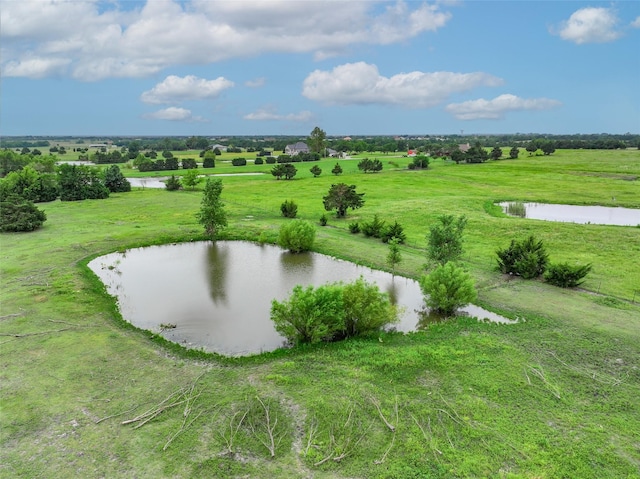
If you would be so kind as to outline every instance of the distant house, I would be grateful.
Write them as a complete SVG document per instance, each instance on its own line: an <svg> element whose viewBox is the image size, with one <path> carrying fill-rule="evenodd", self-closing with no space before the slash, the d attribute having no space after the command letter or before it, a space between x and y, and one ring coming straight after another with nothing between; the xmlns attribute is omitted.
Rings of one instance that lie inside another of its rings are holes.
<svg viewBox="0 0 640 479"><path fill-rule="evenodd" d="M216 144L211 146L210 147L211 150L215 150L216 148L221 152L226 152L228 147L220 144Z"/></svg>
<svg viewBox="0 0 640 479"><path fill-rule="evenodd" d="M415 157L417 153L416 154L416 150L408 150L407 155L409 157Z"/></svg>
<svg viewBox="0 0 640 479"><path fill-rule="evenodd" d="M327 148L326 151L326 155L329 157L342 157L341 153L333 149L329 148Z"/></svg>
<svg viewBox="0 0 640 479"><path fill-rule="evenodd" d="M300 153L309 153L310 150L307 144L303 142L298 142L294 144L286 145L284 152L286 154L292 156L298 155Z"/></svg>
<svg viewBox="0 0 640 479"><path fill-rule="evenodd" d="M468 143L464 144L459 144L458 147L460 151L464 153L468 151L470 148L470 144Z"/></svg>

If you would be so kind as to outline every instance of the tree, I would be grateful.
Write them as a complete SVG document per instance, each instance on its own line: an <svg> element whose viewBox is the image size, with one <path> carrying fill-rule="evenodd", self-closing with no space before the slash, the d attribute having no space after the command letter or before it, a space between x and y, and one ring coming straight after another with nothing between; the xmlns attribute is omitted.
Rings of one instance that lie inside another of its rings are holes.
<svg viewBox="0 0 640 479"><path fill-rule="evenodd" d="M572 265L568 263L559 263L557 264L551 264L545 273L544 276L545 281L556 286L564 288L574 288L582 284L584 278L592 269L592 264L580 265Z"/></svg>
<svg viewBox="0 0 640 479"><path fill-rule="evenodd" d="M174 175L172 175L165 183L166 190L171 191L176 191L182 188L182 186L179 178Z"/></svg>
<svg viewBox="0 0 640 479"><path fill-rule="evenodd" d="M299 253L309 251L312 247L315 240L316 231L314 225L307 221L298 219L281 225L279 231L278 244L282 247L287 249L293 253Z"/></svg>
<svg viewBox="0 0 640 479"><path fill-rule="evenodd" d="M477 293L470 275L452 262L447 263L439 266L430 274L426 276L422 276L419 282L422 291L425 296L425 302L431 309L440 314L447 316L453 315L457 309L466 305L474 301L477 297Z"/></svg>
<svg viewBox="0 0 640 479"><path fill-rule="evenodd" d="M526 146L526 151L529 152L530 156L538 150L538 146L536 142L534 141L530 141Z"/></svg>
<svg viewBox="0 0 640 479"><path fill-rule="evenodd" d="M522 240L518 241L512 239L509 246L504 249L500 249L496 252L497 256L498 268L503 274L512 274L520 276L525 279L532 279L541 276L546 270L549 258L542 240L538 240L532 235Z"/></svg>
<svg viewBox="0 0 640 479"><path fill-rule="evenodd" d="M54 175L36 171L30 164L21 170L10 172L5 179L0 182L0 198L5 198L12 195L17 195L24 199L35 203L53 201L58 197L58 188Z"/></svg>
<svg viewBox="0 0 640 479"><path fill-rule="evenodd" d="M310 172L313 174L314 178L320 176L321 172L322 174L322 170L318 165L314 165L311 169L310 167Z"/></svg>
<svg viewBox="0 0 640 479"><path fill-rule="evenodd" d="M356 185L347 185L343 183L339 183L331 186L327 195L323 197L323 202L325 210L330 211L336 209L336 216L340 218L345 217L348 208L355 209L362 207L364 204L363 193L356 193Z"/></svg>
<svg viewBox="0 0 640 479"><path fill-rule="evenodd" d="M74 201L88 199L103 199L109 197L109 189L105 186L100 173L97 169L82 165L61 164L58 169L58 182L61 201Z"/></svg>
<svg viewBox="0 0 640 479"><path fill-rule="evenodd" d="M285 200L281 205L280 209L283 216L287 218L295 218L297 214L297 210L298 208L296 203L292 200Z"/></svg>
<svg viewBox="0 0 640 479"><path fill-rule="evenodd" d="M0 232L26 232L33 231L41 227L44 222L47 219L45 213L37 208L33 203L19 196L12 195L0 201Z"/></svg>
<svg viewBox="0 0 640 479"><path fill-rule="evenodd" d="M297 173L297 169L293 164L289 163L282 164L285 180L291 180Z"/></svg>
<svg viewBox="0 0 640 479"><path fill-rule="evenodd" d="M429 165L429 159L427 156L423 155L419 155L414 157L412 163L409 164L409 169L427 169Z"/></svg>
<svg viewBox="0 0 640 479"><path fill-rule="evenodd" d="M271 170L271 174L278 180L279 180L285 175L285 171L284 164L280 163L277 163Z"/></svg>
<svg viewBox="0 0 640 479"><path fill-rule="evenodd" d="M456 219L453 215L440 215L437 222L431 225L429 229L427 254L429 259L434 262L443 265L448 262L455 261L461 257L463 250L462 244L463 242L463 233L467 220L465 216L461 216Z"/></svg>
<svg viewBox="0 0 640 479"><path fill-rule="evenodd" d="M511 159L517 159L519 154L519 148L515 146L511 148L509 154Z"/></svg>
<svg viewBox="0 0 640 479"><path fill-rule="evenodd" d="M393 272L395 272L395 267L402 261L402 257L399 248L398 243L399 245L399 239L394 238L388 241L389 249L386 260L388 265L390 266Z"/></svg>
<svg viewBox="0 0 640 479"><path fill-rule="evenodd" d="M547 141L543 143L542 142L541 149L543 151L544 155L550 155L555 152L555 145L553 141Z"/></svg>
<svg viewBox="0 0 640 479"><path fill-rule="evenodd" d="M325 152L326 142L326 134L323 130L316 126L311 133L308 141L311 152L317 153L324 157Z"/></svg>
<svg viewBox="0 0 640 479"><path fill-rule="evenodd" d="M495 146L490 153L490 155L489 155L491 159L496 160L500 159L502 156L502 150L499 146Z"/></svg>
<svg viewBox="0 0 640 479"><path fill-rule="evenodd" d="M365 173L369 172L369 171L373 172L377 172L382 170L383 166L381 160L377 159L372 160L368 158L363 158L357 165L359 169Z"/></svg>
<svg viewBox="0 0 640 479"><path fill-rule="evenodd" d="M182 177L182 184L186 187L190 187L193 191L196 185L202 181L202 178L198 176L198 172L193 169L189 169Z"/></svg>
<svg viewBox="0 0 640 479"><path fill-rule="evenodd" d="M388 295L380 291L378 285L366 282L361 276L358 280L343 286L342 294L344 317L343 334L346 338L378 331L385 326L397 322L399 315L398 308L391 303Z"/></svg>
<svg viewBox="0 0 640 479"><path fill-rule="evenodd" d="M113 165L104 170L104 181L105 185L109 190L111 192L127 192L131 191L131 185L129 181L125 178L120 169L117 165Z"/></svg>
<svg viewBox="0 0 640 479"><path fill-rule="evenodd" d="M290 342L295 344L304 343L313 343L332 340L337 333L343 329L344 319L343 297L341 287L334 285L327 285L316 287L310 286L306 288L296 285L288 299L282 302L273 299L269 318L274 322L275 329Z"/></svg>
<svg viewBox="0 0 640 479"><path fill-rule="evenodd" d="M464 161L465 159L465 153L463 152L459 149L455 149L450 153L451 160L458 164Z"/></svg>
<svg viewBox="0 0 640 479"><path fill-rule="evenodd" d="M223 204L220 197L223 189L222 181L219 179L208 178L205 185L200 210L197 214L197 218L200 224L204 226L207 235L214 241L218 232L227 226L227 219Z"/></svg>
<svg viewBox="0 0 640 479"><path fill-rule="evenodd" d="M215 161L216 155L213 151L209 150L207 151L206 151L203 157L203 168L214 168L215 166Z"/></svg>
<svg viewBox="0 0 640 479"><path fill-rule="evenodd" d="M343 170L339 163L336 163L331 172L336 176L342 174Z"/></svg>

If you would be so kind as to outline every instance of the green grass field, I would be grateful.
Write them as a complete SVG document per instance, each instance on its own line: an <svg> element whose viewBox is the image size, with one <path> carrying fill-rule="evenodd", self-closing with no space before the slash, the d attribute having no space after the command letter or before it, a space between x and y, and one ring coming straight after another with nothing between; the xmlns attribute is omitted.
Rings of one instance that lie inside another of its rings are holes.
<svg viewBox="0 0 640 479"><path fill-rule="evenodd" d="M435 159L428 171L407 171L408 159L372 154L384 162L383 172L365 175L357 170L357 160L339 160L345 173L337 178L329 173L336 160L322 160L323 175L314 179L308 169L316 163L297 163L298 174L293 181L275 181L267 164L233 167L221 157L214 168L200 173L265 172L260 176L222 177L230 225L224 237L244 239L275 238L283 221L278 207L287 198L297 202L299 217L317 223L323 213L322 200L332 182L354 183L365 196L365 207L317 229L316 251L384 269L388 248L379 241L348 233L348 223L379 217L402 224L408 237L397 272L415 278L424 272L427 227L442 213L467 215L464 263L476 281L481 305L510 317L524 317L526 321L510 326L480 323L462 318L431 326L427 331L405 335L391 333L333 344L279 351L254 357L230 359L181 350L153 334L128 327L85 264L95 256L136 246L203 239L194 215L200 204L202 184L194 191L135 190L106 200L41 204L49 220L34 233L0 235L0 312L1 410L0 477L135 477L430 478L434 477L577 478L640 478L640 366L640 228L563 224L506 217L492 203L503 200L640 207L640 151L559 151L550 157L531 157L461 166ZM564 290L539 282L504 277L495 271L495 250L531 232L544 241L552 261L591 262L594 268L581 290Z"/></svg>

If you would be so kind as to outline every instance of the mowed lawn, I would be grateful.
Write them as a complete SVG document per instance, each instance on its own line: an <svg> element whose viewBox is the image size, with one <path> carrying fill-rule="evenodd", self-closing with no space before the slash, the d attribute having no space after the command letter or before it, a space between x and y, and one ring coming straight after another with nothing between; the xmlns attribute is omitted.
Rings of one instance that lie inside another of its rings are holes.
<svg viewBox="0 0 640 479"><path fill-rule="evenodd" d="M434 160L427 171L408 171L409 159L390 155L360 155L383 160L383 172L365 174L357 170L358 159L299 163L294 181L274 180L270 165L231 166L226 157L204 173L263 172L258 176L223 176L223 197L230 218L225 238L274 241L283 221L279 209L284 199L297 202L299 217L318 224L315 250L386 270L387 246L376 240L349 233L349 223L380 218L388 222L399 221L408 236L397 272L414 279L424 273L426 238L429 227L441 214L467 215L464 262L476 282L481 305L510 317L526 319L515 326L493 325L460 318L408 335L390 333L338 343L276 352L248 358L224 358L180 350L153 334L128 327L85 264L97 255L138 246L204 239L195 218L201 198L202 183L193 191L135 190L105 200L41 204L49 220L36 233L0 235L1 477L308 477L415 478L446 477L599 478L640 477L640 368L640 228L556 223L506 217L493 202L514 200L640 208L640 151L558 151L549 157L528 157L469 166ZM504 277L495 270L495 250L531 233L544 241L552 262L592 263L593 271L579 290L564 290L539 282ZM322 198L334 182L353 184L365 195L365 206L340 221L323 209ZM329 172L338 161L345 172L337 178ZM314 179L308 169L318 163L323 175ZM321 214L329 216L327 227L318 225Z"/></svg>

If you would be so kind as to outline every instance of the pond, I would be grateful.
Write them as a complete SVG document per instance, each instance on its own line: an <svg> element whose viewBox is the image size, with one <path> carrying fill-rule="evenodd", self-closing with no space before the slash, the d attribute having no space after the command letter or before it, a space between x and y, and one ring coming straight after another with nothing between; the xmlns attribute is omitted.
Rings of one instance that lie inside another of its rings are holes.
<svg viewBox="0 0 640 479"><path fill-rule="evenodd" d="M167 176L160 177L150 177L130 178L126 178L130 183L132 187L149 188L165 188L166 186L165 182L170 178ZM265 173L257 172L250 172L248 173L232 173L226 174L204 175L199 175L204 178L209 176L214 177L243 176L257 176L262 175Z"/></svg>
<svg viewBox="0 0 640 479"><path fill-rule="evenodd" d="M134 249L121 253L113 253L92 260L88 265L105 285L109 294L116 297L123 318L140 328L162 334L167 339L189 347L230 356L248 355L272 350L285 345L284 339L276 332L270 319L271 300L286 300L295 285L319 285L337 281L350 282L362 276L369 282L375 282L381 290L388 293L393 302L403 308L401 320L394 329L405 332L422 328L434 320L424 314L423 298L418 282L316 253L291 254L275 246L239 241L185 243ZM475 306L470 306L462 311L477 318L506 323L515 322Z"/></svg>
<svg viewBox="0 0 640 479"><path fill-rule="evenodd" d="M499 202L505 213L526 218L560 222L569 222L583 224L613 225L624 226L635 226L640 225L640 209L616 207L567 205L557 204L546 204L530 202Z"/></svg>

